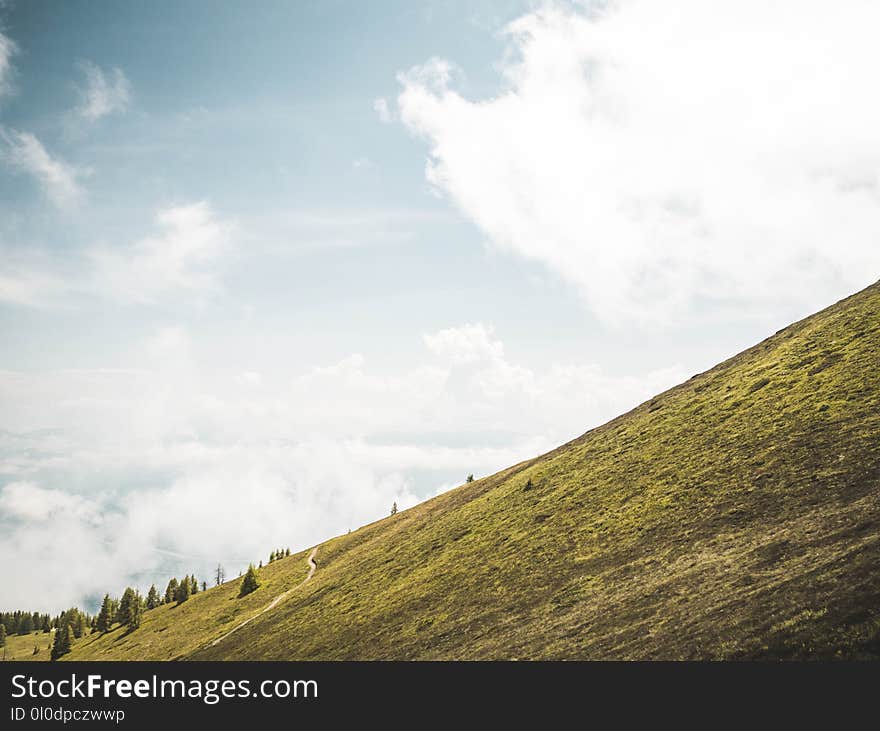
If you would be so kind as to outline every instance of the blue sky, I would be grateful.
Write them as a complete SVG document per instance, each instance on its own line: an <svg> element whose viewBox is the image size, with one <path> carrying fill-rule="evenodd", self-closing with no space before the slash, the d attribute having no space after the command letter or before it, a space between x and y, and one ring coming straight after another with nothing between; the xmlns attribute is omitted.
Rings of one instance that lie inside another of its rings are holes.
<svg viewBox="0 0 880 731"><path fill-rule="evenodd" d="M873 96L875 10L853 1L832 12L821 3L730 3L713 12L697 1L600 3L330 2L29 2L2 5L0 32L0 549L21 559L0 567L15 604L54 608L185 571L206 574L220 559L231 573L279 545L302 548L448 488L553 447L878 278L878 105ZM94 558L77 571L45 559L70 550Z"/></svg>
<svg viewBox="0 0 880 731"><path fill-rule="evenodd" d="M412 309L444 322L460 297L492 301L482 293L496 278L501 293L514 267L485 264L477 233L429 192L423 176L423 155L413 139L377 119L372 99L395 92L397 70L415 64L444 34L484 69L495 55L478 40L492 37L474 21L461 23L464 5L413 10L404 2L371 16L351 5L267 3L246 12L237 4L168 3L114 10L99 3L26 3L9 12L6 25L21 50L15 60L17 94L4 102L4 124L32 131L54 155L88 171L88 206L60 220L23 176L9 173L0 180L3 195L24 248L41 239L54 251L73 249L98 237L109 240L149 227L156 208L193 200L209 200L214 208L248 220L282 218L297 213L327 220L308 231L311 237L348 240L351 244L330 258L319 251L321 242L291 241L283 273L259 259L250 259L235 283L237 300L276 309L280 302L335 321L367 317L383 327L425 327L425 321L401 322ZM109 114L86 129L65 115L77 102L76 86L83 82L76 66L85 61L106 69L123 66L133 97L124 114ZM389 239L365 250L339 225L351 219L373 219L374 238ZM28 340L17 342L10 365L41 363L29 327L13 329ZM119 323L148 327L155 313L122 312ZM334 347L335 338L314 345L319 357L346 354L349 343ZM77 354L88 359L111 344L94 342ZM361 350L372 341L359 325L352 334ZM401 42L376 46L376 36L386 31ZM290 235L279 226L268 232L280 238ZM393 305L390 294L406 305ZM330 276L339 286L326 286Z"/></svg>

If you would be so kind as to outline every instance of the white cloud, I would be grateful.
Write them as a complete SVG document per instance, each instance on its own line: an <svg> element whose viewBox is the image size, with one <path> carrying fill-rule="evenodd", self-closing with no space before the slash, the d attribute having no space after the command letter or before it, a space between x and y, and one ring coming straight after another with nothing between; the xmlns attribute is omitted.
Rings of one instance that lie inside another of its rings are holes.
<svg viewBox="0 0 880 731"><path fill-rule="evenodd" d="M232 222L220 219L206 202L171 207L160 210L155 218L160 232L125 246L95 246L87 254L94 268L94 290L97 294L110 296L121 301L144 303L156 302L169 294L186 293L202 296L218 291L220 284L215 267L218 259L227 252L235 226Z"/></svg>
<svg viewBox="0 0 880 731"><path fill-rule="evenodd" d="M31 307L46 307L58 305L59 299L68 292L69 286L67 281L40 264L32 261L33 257L14 257L11 252L2 252L5 258L0 275L0 302Z"/></svg>
<svg viewBox="0 0 880 731"><path fill-rule="evenodd" d="M501 66L505 85L494 97L469 101L453 88L450 62L437 58L400 76L399 115L406 126L429 143L428 180L479 226L497 246L544 265L577 288L590 308L607 321L669 324L677 316L695 317L709 300L714 314L738 307L740 315L795 305L805 312L877 279L880 265L880 99L873 92L880 53L873 29L880 25L880 6L871 3L788 0L770 4L753 0L720 4L688 0L666 3L626 0L605 5L547 4L512 23L504 30L511 46Z"/></svg>
<svg viewBox="0 0 880 731"><path fill-rule="evenodd" d="M219 217L205 201L160 209L156 215L157 233L130 242L96 245L66 255L33 246L22 252L9 248L3 252L3 263L0 269L0 302L33 307L50 308L67 307L83 297L114 300L123 303L156 304L173 298L188 297L200 301L221 289L220 264L231 248L232 236L238 231L236 222Z"/></svg>
<svg viewBox="0 0 880 731"><path fill-rule="evenodd" d="M7 602L22 607L50 602L52 609L135 582L144 587L184 571L206 576L219 559L231 574L276 545L301 548L383 516L395 500L403 508L461 481L471 471L479 477L543 452L630 407L684 377L677 369L629 377L612 376L589 364L549 364L539 371L509 360L492 328L476 323L424 335L425 361L397 374L375 373L364 356L353 354L331 365L258 374L199 356L193 334L180 327L163 328L128 355L139 367L27 373L0 370L0 394L5 428L0 437L0 553L22 559L0 563L0 583L7 587ZM90 556L88 562L45 562L46 555Z"/></svg>
<svg viewBox="0 0 880 731"><path fill-rule="evenodd" d="M90 517L91 513L86 502L78 496L62 492L43 489L31 482L9 482L0 492L0 515L30 521L46 521L53 517L63 519L64 515L73 513L75 517Z"/></svg>
<svg viewBox="0 0 880 731"><path fill-rule="evenodd" d="M27 173L37 180L50 200L59 208L68 209L76 206L82 198L84 193L77 179L86 175L88 171L76 168L50 155L36 136L28 132L0 129L0 137L5 145L4 158L12 167Z"/></svg>
<svg viewBox="0 0 880 731"><path fill-rule="evenodd" d="M0 240L0 302L23 306L54 309L76 305L83 296L129 303L154 304L167 301L169 297L190 297L199 302L223 290L223 265L236 251L246 248L255 256L286 258L310 249L324 249L387 244L412 240L419 225L448 225L452 220L448 214L421 210L292 210L232 220L218 213L205 201L161 208L156 213L157 232L131 241L95 244L61 254L57 248L33 245L17 251Z"/></svg>
<svg viewBox="0 0 880 731"><path fill-rule="evenodd" d="M78 116L90 122L94 122L103 117L111 114L125 111L129 105L131 94L131 86L123 71L118 68L111 69L106 73L94 63L86 61L79 65L85 76L86 86L78 89L80 102L75 111Z"/></svg>
<svg viewBox="0 0 880 731"><path fill-rule="evenodd" d="M393 121L393 117L387 101L385 98L376 98L373 103L373 108L382 123L389 123Z"/></svg>
<svg viewBox="0 0 880 731"><path fill-rule="evenodd" d="M427 334L423 336L424 343L432 353L456 365L471 363L485 360L492 361L500 360L503 356L503 343L491 339L491 331L481 324L472 325L468 324L461 327L445 329L433 334Z"/></svg>
<svg viewBox="0 0 880 731"><path fill-rule="evenodd" d="M247 384L248 385L258 387L262 384L262 377L259 372L251 371L245 371L239 374L238 379L239 383Z"/></svg>
<svg viewBox="0 0 880 731"><path fill-rule="evenodd" d="M0 536L0 554L16 559L4 561L3 578L9 582L9 591L4 591L4 598L11 606L44 607L46 611L57 611L72 604L75 598L104 591L105 581L118 584L124 581L127 572L135 568L129 560L121 557L121 545L110 546L106 542L107 535L118 532L110 527L118 522L115 515L102 513L102 505L97 502L59 490L47 490L33 483L19 483L6 484L0 493L0 523L5 527ZM87 561L74 558L88 557ZM47 562L47 556L55 557Z"/></svg>
<svg viewBox="0 0 880 731"><path fill-rule="evenodd" d="M13 70L12 58L17 51L16 44L6 35L0 32L0 97L12 92L11 78Z"/></svg>

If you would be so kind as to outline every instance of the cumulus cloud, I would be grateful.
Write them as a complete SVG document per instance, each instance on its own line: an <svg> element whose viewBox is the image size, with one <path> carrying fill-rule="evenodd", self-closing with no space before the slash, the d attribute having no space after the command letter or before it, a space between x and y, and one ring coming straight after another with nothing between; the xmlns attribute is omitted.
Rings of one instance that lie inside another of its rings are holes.
<svg viewBox="0 0 880 731"><path fill-rule="evenodd" d="M481 324L469 325L445 329L433 334L427 334L423 336L424 343L431 352L454 364L463 364L477 362L483 360L493 361L503 358L503 346L501 342L492 339L490 330Z"/></svg>
<svg viewBox="0 0 880 731"><path fill-rule="evenodd" d="M423 361L396 375L376 372L364 356L353 354L335 363L296 371L255 374L199 358L193 334L178 326L160 329L129 355L140 365L135 369L66 370L40 373L0 371L0 401L4 406L4 430L0 432L0 551L23 559L0 564L0 577L12 605L61 607L133 583L144 587L186 570L206 577L219 560L230 575L278 545L302 548L385 515L393 501L404 508L462 481L469 472L481 476L545 451L636 404L684 377L678 369L625 377L608 374L596 365L556 363L538 370L510 361L491 327L476 323L425 334ZM44 561L46 553L89 558L69 563Z"/></svg>
<svg viewBox="0 0 880 731"><path fill-rule="evenodd" d="M219 257L227 251L235 225L218 217L207 202L168 207L156 214L157 234L143 238L130 245L93 247L88 253L94 269L94 291L122 301L145 303L154 302L165 295L184 292L201 296L217 291L220 285L215 266Z"/></svg>
<svg viewBox="0 0 880 731"><path fill-rule="evenodd" d="M80 102L75 111L79 117L89 122L94 122L105 116L125 111L129 105L131 94L131 86L123 71L118 68L112 68L106 73L96 64L86 61L79 65L85 77L85 86L78 88Z"/></svg>
<svg viewBox="0 0 880 731"><path fill-rule="evenodd" d="M796 306L804 312L877 279L880 268L880 102L873 91L880 52L872 29L880 23L880 5L853 1L833 6L817 1L703 3L698 0L657 3L646 0L624 0L607 4L546 4L505 27L509 50L501 63L503 86L492 98L468 99L455 89L452 63L438 58L400 75L399 117L430 146L426 178L486 233L495 246L544 265L578 290L589 308L607 321L665 325L680 317L696 317L709 301L715 314L736 307L740 315Z"/></svg>
<svg viewBox="0 0 880 731"><path fill-rule="evenodd" d="M39 183L47 197L59 208L67 209L77 206L84 194L78 179L87 175L88 171L76 168L57 158L51 156L37 137L33 133L0 129L0 139L4 144L3 157L10 166L30 175Z"/></svg>

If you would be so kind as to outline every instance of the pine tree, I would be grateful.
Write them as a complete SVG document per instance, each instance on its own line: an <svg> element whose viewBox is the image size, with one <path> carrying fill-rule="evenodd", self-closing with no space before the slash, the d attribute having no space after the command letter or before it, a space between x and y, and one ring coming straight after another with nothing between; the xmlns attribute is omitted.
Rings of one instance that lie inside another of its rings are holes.
<svg viewBox="0 0 880 731"><path fill-rule="evenodd" d="M285 551L285 556L288 557L291 555L291 551L289 547L287 547Z"/></svg>
<svg viewBox="0 0 880 731"><path fill-rule="evenodd" d="M184 577L179 583L176 593L175 598L178 605L182 604L190 598L191 583L187 577Z"/></svg>
<svg viewBox="0 0 880 731"><path fill-rule="evenodd" d="M202 583L201 587L202 591L206 591L207 587L206 581L203 580Z"/></svg>
<svg viewBox="0 0 880 731"><path fill-rule="evenodd" d="M199 588L199 584L194 574L190 575L190 581L191 585L190 590L192 595L198 594Z"/></svg>
<svg viewBox="0 0 880 731"><path fill-rule="evenodd" d="M41 626L43 633L47 633L51 632L51 628L49 615L43 615Z"/></svg>
<svg viewBox="0 0 880 731"><path fill-rule="evenodd" d="M70 652L72 647L72 634L68 622L62 621L56 629L55 636L51 651L51 658L53 661Z"/></svg>
<svg viewBox="0 0 880 731"><path fill-rule="evenodd" d="M225 571L222 566L218 563L215 573L215 585L219 586L224 583L225 577Z"/></svg>
<svg viewBox="0 0 880 731"><path fill-rule="evenodd" d="M469 474L466 479L466 483L470 483L474 482L474 476L473 474Z"/></svg>
<svg viewBox="0 0 880 731"><path fill-rule="evenodd" d="M391 514L392 516L396 514L398 511L397 505L395 500L392 505Z"/></svg>
<svg viewBox="0 0 880 731"><path fill-rule="evenodd" d="M109 594L105 594L99 613L95 622L95 628L97 632L105 633L109 631L112 623L112 603Z"/></svg>
<svg viewBox="0 0 880 731"><path fill-rule="evenodd" d="M6 643L6 637L7 635L5 623L0 623L0 647L5 647Z"/></svg>
<svg viewBox="0 0 880 731"><path fill-rule="evenodd" d="M259 569L263 568L263 563L261 559L258 566ZM271 560L270 558L270 562L271 564Z"/></svg>
<svg viewBox="0 0 880 731"><path fill-rule="evenodd" d="M241 583L239 597L242 597L256 590L260 586L256 570L251 563Z"/></svg>
<svg viewBox="0 0 880 731"><path fill-rule="evenodd" d="M143 600L139 592L135 591L133 599L130 605L126 624L129 631L135 630L140 626L142 614L144 607Z"/></svg>
<svg viewBox="0 0 880 731"><path fill-rule="evenodd" d="M176 598L178 587L178 582L176 578L170 579L165 591L164 599L166 604L171 602L175 600Z"/></svg>
<svg viewBox="0 0 880 731"><path fill-rule="evenodd" d="M149 589L146 600L146 609L150 610L154 609L160 605L161 599L157 588L154 583Z"/></svg>
<svg viewBox="0 0 880 731"><path fill-rule="evenodd" d="M17 633L19 635L25 635L33 632L34 628L32 615L29 613L25 613L20 617Z"/></svg>
<svg viewBox="0 0 880 731"><path fill-rule="evenodd" d="M135 590L131 587L127 587L124 592L121 599L114 619L118 624L127 625L130 620L133 605L137 599Z"/></svg>
<svg viewBox="0 0 880 731"><path fill-rule="evenodd" d="M69 611L71 630L75 639L80 639L85 633L86 626L84 614L75 608Z"/></svg>

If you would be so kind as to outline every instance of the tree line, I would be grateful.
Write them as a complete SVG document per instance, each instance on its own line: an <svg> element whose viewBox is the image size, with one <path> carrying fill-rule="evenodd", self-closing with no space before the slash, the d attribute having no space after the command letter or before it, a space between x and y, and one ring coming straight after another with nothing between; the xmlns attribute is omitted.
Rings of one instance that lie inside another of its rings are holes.
<svg viewBox="0 0 880 731"><path fill-rule="evenodd" d="M75 607L63 611L54 617L44 613L23 611L5 612L0 613L0 647L5 647L8 636L13 635L25 636L33 633L44 634L56 633L49 646L52 651L52 660L63 654L61 648L66 646L68 651L73 639L82 637L90 631L94 617ZM35 642L34 655L39 653L39 645Z"/></svg>
<svg viewBox="0 0 880 731"><path fill-rule="evenodd" d="M0 624L2 624L4 629L2 631L4 635L24 635L39 631L50 632L58 618L53 618L48 614L42 614L38 612L18 611L12 612L4 612L0 613Z"/></svg>
<svg viewBox="0 0 880 731"><path fill-rule="evenodd" d="M49 634L55 632L50 645L51 660L55 660L71 651L74 640L94 632L105 634L118 625L129 633L140 627L144 613L168 604L180 605L195 595L208 589L206 581L199 582L194 574L182 578L172 577L162 593L154 583L144 596L137 588L127 587L119 598L105 594L97 614L91 615L75 607L61 612L54 617L48 614L20 610L0 613L0 647L4 647L8 635L26 635L38 632ZM251 563L246 571L240 578L239 597L243 597L259 588L260 583L256 567ZM273 550L268 557L270 563L291 555L290 548ZM218 564L213 576L215 587L225 583L225 570ZM38 653L39 649L35 644L34 653ZM258 567L264 566L261 560Z"/></svg>

